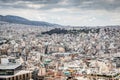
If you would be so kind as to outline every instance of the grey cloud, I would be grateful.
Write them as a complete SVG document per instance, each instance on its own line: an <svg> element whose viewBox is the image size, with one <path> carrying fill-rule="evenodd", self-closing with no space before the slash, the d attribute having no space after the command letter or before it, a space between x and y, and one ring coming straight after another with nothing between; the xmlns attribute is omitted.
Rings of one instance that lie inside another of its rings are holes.
<svg viewBox="0 0 120 80"><path fill-rule="evenodd" d="M0 2L4 4L5 3L12 3L21 1L25 2L27 2L25 1L30 2L34 4L34 3L37 4L54 4L59 2L61 0L0 0Z"/></svg>
<svg viewBox="0 0 120 80"><path fill-rule="evenodd" d="M99 9L112 10L118 9L120 6L120 0L65 0L66 2L68 4L62 4L62 3L64 0L0 0L0 7L5 8L33 8L26 5L30 3L34 5L36 4L39 5L37 4L42 5L42 4L46 5L37 9L39 9L46 10L56 8L74 8L72 7L79 9L79 8L82 9L93 9L91 10L95 9ZM16 2L18 2L20 1L23 3L19 3ZM24 3L25 2L30 2L28 3ZM16 4L13 3L18 3Z"/></svg>
<svg viewBox="0 0 120 80"><path fill-rule="evenodd" d="M26 5L32 4L30 5L40 5L44 4L46 6L42 8L45 9L49 9L52 8L57 7L55 5L61 1L59 0L0 0L0 7L5 8L25 8L34 9L34 6L33 8ZM52 7L52 6L53 6L54 7ZM47 8L47 7L48 7L49 8Z"/></svg>
<svg viewBox="0 0 120 80"><path fill-rule="evenodd" d="M120 7L120 0L115 0L112 2L109 0L98 0L100 1L96 0L93 0L92 3L80 6L79 7L87 9L101 9L110 10L114 10Z"/></svg>

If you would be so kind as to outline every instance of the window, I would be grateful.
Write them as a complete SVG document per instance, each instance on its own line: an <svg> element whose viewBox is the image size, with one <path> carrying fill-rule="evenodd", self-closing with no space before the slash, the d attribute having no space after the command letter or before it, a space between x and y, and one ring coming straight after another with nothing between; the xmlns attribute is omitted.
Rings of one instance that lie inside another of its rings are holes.
<svg viewBox="0 0 120 80"><path fill-rule="evenodd" d="M19 80L19 78L20 77L16 76L16 80Z"/></svg>
<svg viewBox="0 0 120 80"><path fill-rule="evenodd" d="M25 79L26 78L24 73L23 75L23 79Z"/></svg>

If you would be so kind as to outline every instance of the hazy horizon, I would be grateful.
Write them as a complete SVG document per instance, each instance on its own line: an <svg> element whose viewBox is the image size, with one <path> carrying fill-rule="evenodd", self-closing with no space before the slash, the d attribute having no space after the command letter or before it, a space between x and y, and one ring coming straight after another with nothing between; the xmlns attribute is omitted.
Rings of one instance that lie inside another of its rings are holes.
<svg viewBox="0 0 120 80"><path fill-rule="evenodd" d="M99 26L116 25L120 25L120 14L119 16L120 10L120 1L118 0L0 0L0 15L13 15L23 17L27 19L33 20L36 21L45 21L50 23L54 23L62 25L80 26Z"/></svg>

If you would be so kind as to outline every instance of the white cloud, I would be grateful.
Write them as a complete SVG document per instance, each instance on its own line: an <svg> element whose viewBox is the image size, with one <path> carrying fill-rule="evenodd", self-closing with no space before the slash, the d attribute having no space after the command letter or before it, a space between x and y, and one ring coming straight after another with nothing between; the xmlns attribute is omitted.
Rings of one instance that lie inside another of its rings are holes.
<svg viewBox="0 0 120 80"><path fill-rule="evenodd" d="M68 5L68 0L60 0L62 1L57 4L64 5Z"/></svg>
<svg viewBox="0 0 120 80"><path fill-rule="evenodd" d="M41 5L39 4L27 4L26 6L30 8L38 9L44 7L46 5L42 4Z"/></svg>

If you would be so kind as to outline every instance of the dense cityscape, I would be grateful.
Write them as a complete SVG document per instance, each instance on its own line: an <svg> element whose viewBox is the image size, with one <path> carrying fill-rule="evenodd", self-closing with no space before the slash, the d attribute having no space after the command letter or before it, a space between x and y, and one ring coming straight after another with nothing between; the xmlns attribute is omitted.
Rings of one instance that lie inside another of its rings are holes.
<svg viewBox="0 0 120 80"><path fill-rule="evenodd" d="M0 80L120 80L120 0L0 0Z"/></svg>
<svg viewBox="0 0 120 80"><path fill-rule="evenodd" d="M1 22L0 25L0 80L120 80L120 26L116 26L90 27L66 27L68 26L62 27L59 26L55 28L54 27L38 26L19 24L9 23L5 22Z"/></svg>

